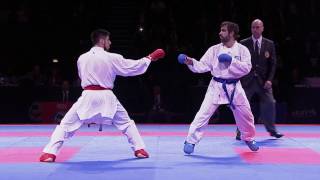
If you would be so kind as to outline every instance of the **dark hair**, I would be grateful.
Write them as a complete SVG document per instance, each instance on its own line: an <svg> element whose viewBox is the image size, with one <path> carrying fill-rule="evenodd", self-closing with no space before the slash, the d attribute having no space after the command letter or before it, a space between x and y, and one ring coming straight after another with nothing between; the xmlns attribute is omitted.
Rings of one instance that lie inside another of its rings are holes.
<svg viewBox="0 0 320 180"><path fill-rule="evenodd" d="M110 36L110 32L104 29L97 29L93 31L90 36L91 36L92 45L93 43L94 45L98 43L100 39L105 38L108 36Z"/></svg>
<svg viewBox="0 0 320 180"><path fill-rule="evenodd" d="M227 21L225 21L221 23L220 27L227 26L228 32L231 33L229 32L234 32L234 38L237 39L240 37L239 34L239 28L238 24L237 24L233 22Z"/></svg>

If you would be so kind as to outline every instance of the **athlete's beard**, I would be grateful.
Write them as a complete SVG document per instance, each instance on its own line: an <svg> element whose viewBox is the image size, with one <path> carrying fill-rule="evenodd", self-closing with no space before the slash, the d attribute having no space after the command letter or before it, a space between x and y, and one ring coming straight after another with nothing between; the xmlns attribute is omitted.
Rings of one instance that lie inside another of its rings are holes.
<svg viewBox="0 0 320 180"><path fill-rule="evenodd" d="M229 41L230 40L230 36L228 36L224 37L220 36L220 39L222 43L225 43Z"/></svg>

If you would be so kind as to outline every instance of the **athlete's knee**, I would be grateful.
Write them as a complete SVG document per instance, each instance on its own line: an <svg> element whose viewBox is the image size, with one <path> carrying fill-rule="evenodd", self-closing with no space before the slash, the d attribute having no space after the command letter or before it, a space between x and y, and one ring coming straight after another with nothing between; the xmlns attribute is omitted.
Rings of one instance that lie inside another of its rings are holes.
<svg viewBox="0 0 320 180"><path fill-rule="evenodd" d="M126 119L128 120L123 120L119 121L119 120L113 122L113 123L119 130L123 130L127 128L132 125L136 125L135 124L134 120L130 119Z"/></svg>

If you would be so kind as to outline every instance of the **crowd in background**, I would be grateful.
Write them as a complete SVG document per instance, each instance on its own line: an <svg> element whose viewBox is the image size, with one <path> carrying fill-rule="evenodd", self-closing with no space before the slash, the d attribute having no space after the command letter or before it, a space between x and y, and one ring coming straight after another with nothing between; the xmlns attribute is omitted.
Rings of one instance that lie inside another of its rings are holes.
<svg viewBox="0 0 320 180"><path fill-rule="evenodd" d="M278 101L287 101L287 90L297 85L303 85L306 78L311 77L316 78L320 77L319 59L320 55L320 31L316 22L319 15L320 2L316 0L297 1L289 0L280 1L226 0L211 1L207 0L194 1L172 0L142 0L134 2L135 14L134 22L136 26L131 38L126 57L136 59L144 56L156 48L164 48L167 53L166 58L154 64L145 75L127 80L119 80L119 87L116 87L119 93L145 98L145 109L161 110L170 109L182 110L176 107L184 107L185 99L190 97L192 93L192 88L207 85L210 78L209 74L196 75L189 72L186 67L178 64L176 57L180 52L199 59L210 46L219 42L218 32L220 23L226 20L233 21L239 24L241 39L250 35L250 24L254 18L263 19L265 27L264 36L275 41L278 61L274 84L275 96ZM128 3L132 6L133 2L122 0L118 1L114 0L106 1L101 0L69 2L60 1L38 2L21 0L19 1L1 1L0 12L1 37L0 70L0 86L27 87L33 86L60 87L66 86L79 87L79 79L77 78L76 63L78 56L90 47L89 35L92 30L99 27L108 29L110 12L114 11L112 4L116 2ZM111 30L111 41L117 44L117 39L113 39ZM132 92L125 92L129 85ZM117 52L117 48L111 49L112 52Z"/></svg>

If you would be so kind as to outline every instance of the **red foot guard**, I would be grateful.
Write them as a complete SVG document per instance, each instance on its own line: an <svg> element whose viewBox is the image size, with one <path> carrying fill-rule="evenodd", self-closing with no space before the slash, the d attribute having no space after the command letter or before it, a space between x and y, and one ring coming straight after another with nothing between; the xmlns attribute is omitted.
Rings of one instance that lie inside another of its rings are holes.
<svg viewBox="0 0 320 180"><path fill-rule="evenodd" d="M39 162L55 162L56 156L53 154L46 153L42 154L39 160L41 161Z"/></svg>
<svg viewBox="0 0 320 180"><path fill-rule="evenodd" d="M135 153L134 153L137 158L149 158L149 154L143 149L139 149L141 150L136 150Z"/></svg>

